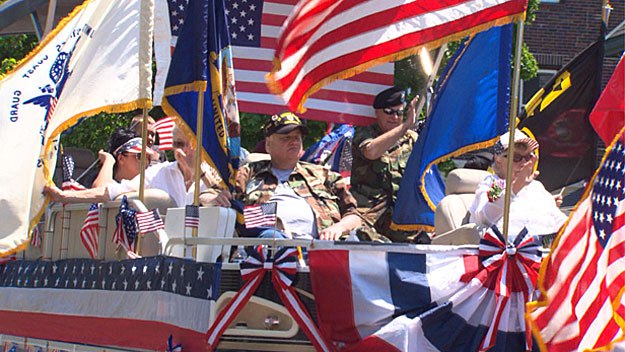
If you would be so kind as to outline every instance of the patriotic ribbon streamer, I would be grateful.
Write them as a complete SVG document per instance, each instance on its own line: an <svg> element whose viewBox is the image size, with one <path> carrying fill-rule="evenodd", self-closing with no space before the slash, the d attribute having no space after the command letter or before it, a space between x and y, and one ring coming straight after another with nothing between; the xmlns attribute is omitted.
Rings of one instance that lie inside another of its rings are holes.
<svg viewBox="0 0 625 352"><path fill-rule="evenodd" d="M294 290L291 286L297 272L297 249L285 247L276 252L275 259L270 257L266 258L262 252L250 251L250 255L245 262L240 264L242 277L245 283L230 302L219 314L207 332L209 349L212 351L216 349L220 337L256 291L266 273L271 271L271 276L274 287L285 306L298 325L302 329L318 351L335 351L334 347L320 334L319 330Z"/></svg>
<svg viewBox="0 0 625 352"><path fill-rule="evenodd" d="M494 288L496 299L496 308L493 321L480 346L480 351L486 351L493 347L496 342L498 327L505 309L513 292L521 292L525 303L527 303L536 285L541 259L539 250L540 242L537 237L529 234L526 228L523 228L512 243L506 241L496 226L492 226L486 232L479 245L479 255L486 272L486 282L494 282ZM526 350L531 350L532 346L531 330L526 321Z"/></svg>

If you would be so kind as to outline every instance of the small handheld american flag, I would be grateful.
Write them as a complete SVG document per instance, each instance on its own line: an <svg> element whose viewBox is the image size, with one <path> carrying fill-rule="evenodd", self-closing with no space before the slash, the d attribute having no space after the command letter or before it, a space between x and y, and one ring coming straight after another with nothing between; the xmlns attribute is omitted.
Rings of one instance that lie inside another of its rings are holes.
<svg viewBox="0 0 625 352"><path fill-rule="evenodd" d="M41 247L42 241L42 237L41 232L40 225L39 223L33 228L31 236L31 243L30 241L31 246L36 247Z"/></svg>
<svg viewBox="0 0 625 352"><path fill-rule="evenodd" d="M75 163L72 156L67 154L62 154L62 173L63 179L61 188L65 191L70 190L82 190L86 189L86 188L73 179L73 175L75 166Z"/></svg>
<svg viewBox="0 0 625 352"><path fill-rule="evenodd" d="M185 227L192 228L198 228L199 226L199 207L194 205L187 205L185 209Z"/></svg>
<svg viewBox="0 0 625 352"><path fill-rule="evenodd" d="M269 202L267 203L262 203L258 205L247 206L244 208L244 212L245 224L246 228L251 228L265 226L273 226L276 224L277 216L277 202Z"/></svg>
<svg viewBox="0 0 625 352"><path fill-rule="evenodd" d="M158 209L154 209L146 212L138 212L136 216L137 223L139 232L144 233L156 231L164 228L164 224L160 216Z"/></svg>
<svg viewBox="0 0 625 352"><path fill-rule="evenodd" d="M175 120L171 117L164 117L156 122L153 126L158 134L159 138L159 150L171 150L173 146L173 131L175 124Z"/></svg>
<svg viewBox="0 0 625 352"><path fill-rule="evenodd" d="M86 218L80 231L80 237L83 244L86 249L90 254L91 258L96 258L99 250L99 207L97 203L93 203L90 207Z"/></svg>
<svg viewBox="0 0 625 352"><path fill-rule="evenodd" d="M116 216L116 223L117 225L112 240L115 245L120 246L126 250L127 254L130 258L136 258L139 256L134 253L134 245L137 234L136 211L128 207L127 197L124 194L120 205L119 212Z"/></svg>

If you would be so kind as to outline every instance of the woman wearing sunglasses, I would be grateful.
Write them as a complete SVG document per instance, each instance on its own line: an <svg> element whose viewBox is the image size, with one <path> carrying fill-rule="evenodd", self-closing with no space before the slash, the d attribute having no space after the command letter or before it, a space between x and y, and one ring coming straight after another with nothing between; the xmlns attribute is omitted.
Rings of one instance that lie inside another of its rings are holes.
<svg viewBox="0 0 625 352"><path fill-rule="evenodd" d="M515 130L515 137L511 188L510 217L508 236L511 242L525 226L531 235L550 235L556 232L566 220L566 216L560 211L553 196L545 189L541 182L535 179L538 175L535 166L538 161L536 153L538 142L530 138L521 131ZM495 154L492 167L495 173L486 177L480 184L476 192L476 197L469 209L471 217L469 221L481 225L485 228L495 225L502 231L504 207L505 181L507 173L509 133L505 133L495 145Z"/></svg>

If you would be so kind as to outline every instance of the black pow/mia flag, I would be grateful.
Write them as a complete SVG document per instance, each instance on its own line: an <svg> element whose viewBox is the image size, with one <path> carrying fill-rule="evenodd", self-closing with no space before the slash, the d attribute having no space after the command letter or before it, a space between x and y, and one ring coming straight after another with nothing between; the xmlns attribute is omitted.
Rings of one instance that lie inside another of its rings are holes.
<svg viewBox="0 0 625 352"><path fill-rule="evenodd" d="M595 168L595 146L596 134L589 122L589 115L600 94L601 84L602 63L604 55L604 37L603 30L600 38L580 53L564 67L542 88L527 103L519 117L519 128L535 138L539 143L539 180L551 191L591 176Z"/></svg>

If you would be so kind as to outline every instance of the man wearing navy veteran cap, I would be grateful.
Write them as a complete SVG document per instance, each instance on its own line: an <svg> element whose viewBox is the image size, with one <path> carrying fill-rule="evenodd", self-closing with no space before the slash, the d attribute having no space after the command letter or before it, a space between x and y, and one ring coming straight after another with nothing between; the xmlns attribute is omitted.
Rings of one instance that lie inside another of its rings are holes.
<svg viewBox="0 0 625 352"><path fill-rule="evenodd" d="M380 92L375 98L373 104L376 117L376 123L365 127L356 127L353 140L352 149L353 159L351 177L351 191L357 201L360 212L364 214L366 221L375 228L377 232L395 242L401 242L412 241L416 234L391 230L390 225L392 218L392 209L397 198L397 194L405 168L418 134L411 129L415 124L416 120L415 106L418 96L413 99L406 112L406 91L398 87L393 87ZM370 238L373 240L384 239L382 238Z"/></svg>
<svg viewBox="0 0 625 352"><path fill-rule="evenodd" d="M246 206L269 202L277 202L277 215L281 223L280 230L275 236L279 238L314 239L335 240L361 225L361 220L356 208L356 202L347 188L347 183L339 174L319 165L298 161L303 151L302 138L307 131L306 127L297 116L289 112L272 116L265 127L266 149L272 159L252 162L239 169L234 195L226 191L215 191L215 197L211 205L229 207L233 197L242 201ZM273 227L259 230L253 229L240 235L249 236L274 237Z"/></svg>

